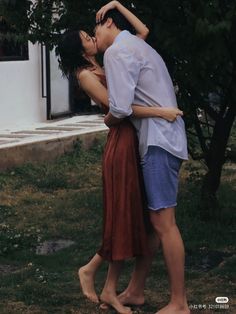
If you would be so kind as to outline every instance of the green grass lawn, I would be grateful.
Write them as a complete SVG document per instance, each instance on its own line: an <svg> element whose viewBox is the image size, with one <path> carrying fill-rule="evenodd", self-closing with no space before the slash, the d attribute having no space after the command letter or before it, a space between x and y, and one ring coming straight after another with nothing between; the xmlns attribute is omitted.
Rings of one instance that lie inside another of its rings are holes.
<svg viewBox="0 0 236 314"><path fill-rule="evenodd" d="M89 151L82 150L79 144L72 153L64 156L52 162L38 165L26 165L0 174L0 314L27 313L67 313L88 314L99 313L98 307L86 301L82 296L77 276L77 269L91 258L99 247L101 237L102 211L101 157L105 138L101 137ZM181 174L181 181L177 214L177 221L182 233L186 249L186 282L189 305L194 308L191 313L236 313L235 284L236 263L235 226L236 206L235 202L236 186L236 164L226 164L223 172L219 198L221 213L215 220L204 222L200 220L199 207L200 180L204 172L203 166L195 162L189 162L184 164ZM134 313L155 313L157 309L166 304L169 298L167 275L161 252L156 257L145 289L146 303L143 307L134 309ZM46 240L57 240L60 239L71 240L76 243L70 247L49 255L36 255L36 246ZM134 261L127 261L120 279L119 292L127 285ZM97 292L101 291L108 266L105 262L96 278ZM215 301L216 296L228 296L230 309L217 309Z"/></svg>

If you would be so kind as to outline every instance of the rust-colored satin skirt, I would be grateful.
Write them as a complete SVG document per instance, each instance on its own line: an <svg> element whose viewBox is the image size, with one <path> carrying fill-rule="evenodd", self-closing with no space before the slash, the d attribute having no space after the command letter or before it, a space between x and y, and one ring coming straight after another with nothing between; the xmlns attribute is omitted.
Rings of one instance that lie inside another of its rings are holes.
<svg viewBox="0 0 236 314"><path fill-rule="evenodd" d="M105 147L103 158L103 200L104 204L103 237L102 245L98 253L102 258L111 261L122 260L137 256L145 255L149 254L146 231L144 222L143 195L141 180L141 172L139 163L138 146L138 142L136 132L131 123L127 120L123 120L120 124L115 126L110 129Z"/></svg>

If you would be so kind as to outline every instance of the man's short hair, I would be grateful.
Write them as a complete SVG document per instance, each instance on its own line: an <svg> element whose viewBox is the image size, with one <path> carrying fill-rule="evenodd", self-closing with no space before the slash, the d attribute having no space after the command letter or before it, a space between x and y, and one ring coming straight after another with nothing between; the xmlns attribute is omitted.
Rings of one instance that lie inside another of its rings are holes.
<svg viewBox="0 0 236 314"><path fill-rule="evenodd" d="M98 23L96 24L102 24L102 25L106 22L108 18L112 18L113 22L118 29L123 30L127 30L131 32L131 33L135 33L135 31L133 27L125 17L116 9L112 9L108 11L107 11L103 19Z"/></svg>

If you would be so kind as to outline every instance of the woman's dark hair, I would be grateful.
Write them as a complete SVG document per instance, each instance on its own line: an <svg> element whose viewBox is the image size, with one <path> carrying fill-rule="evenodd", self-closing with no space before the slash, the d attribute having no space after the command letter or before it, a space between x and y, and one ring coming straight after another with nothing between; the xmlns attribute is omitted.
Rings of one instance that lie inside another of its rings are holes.
<svg viewBox="0 0 236 314"><path fill-rule="evenodd" d="M66 31L59 39L58 44L56 48L56 54L58 57L59 66L62 71L64 75L68 76L73 73L79 68L81 67L85 67L91 65L90 62L85 59L83 55L84 51L84 50L80 36L80 31L76 30L77 31Z"/></svg>
<svg viewBox="0 0 236 314"><path fill-rule="evenodd" d="M100 23L103 25L107 20L108 18L112 18L113 22L116 26L116 27L122 31L123 30L127 30L131 32L131 33L135 33L135 31L133 27L127 19L116 9L112 9L108 11L107 11L102 20Z"/></svg>

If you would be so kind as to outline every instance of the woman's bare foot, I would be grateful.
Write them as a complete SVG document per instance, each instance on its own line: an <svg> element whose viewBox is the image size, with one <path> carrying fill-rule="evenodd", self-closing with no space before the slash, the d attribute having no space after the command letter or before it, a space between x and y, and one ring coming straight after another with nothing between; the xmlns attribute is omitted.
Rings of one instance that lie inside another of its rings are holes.
<svg viewBox="0 0 236 314"><path fill-rule="evenodd" d="M140 306L144 305L144 296L139 296L128 294L130 293L125 291L118 295L118 299L122 305L135 306ZM105 310L109 310L110 306L109 305L105 303L101 303L100 308L100 309Z"/></svg>
<svg viewBox="0 0 236 314"><path fill-rule="evenodd" d="M143 295L136 295L132 294L127 291L125 291L118 295L118 297L119 301L124 305L131 305L140 306L144 304L145 300Z"/></svg>
<svg viewBox="0 0 236 314"><path fill-rule="evenodd" d="M132 312L131 308L127 307L122 305L117 297L117 296L103 290L102 294L100 296L101 301L105 304L114 308L117 312L117 313L122 314L132 314ZM104 309L106 309L104 305L103 308Z"/></svg>
<svg viewBox="0 0 236 314"><path fill-rule="evenodd" d="M81 284L82 291L85 297L89 299L91 302L95 303L99 303L99 299L95 291L94 286L94 274L89 271L86 267L85 265L78 270L78 275L80 282L80 286Z"/></svg>
<svg viewBox="0 0 236 314"><path fill-rule="evenodd" d="M168 305L161 309L160 311L156 312L156 314L190 314L190 311L187 305L182 307L177 306L173 304L168 304Z"/></svg>

